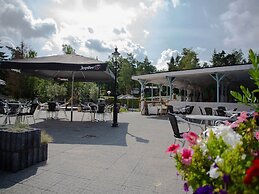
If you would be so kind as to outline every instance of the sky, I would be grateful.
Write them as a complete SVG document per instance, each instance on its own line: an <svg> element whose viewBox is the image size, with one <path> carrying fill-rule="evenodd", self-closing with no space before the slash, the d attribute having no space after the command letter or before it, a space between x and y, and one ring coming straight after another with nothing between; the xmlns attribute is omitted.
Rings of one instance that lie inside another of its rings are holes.
<svg viewBox="0 0 259 194"><path fill-rule="evenodd" d="M14 47L19 46L22 40L30 49L35 50L39 56L62 54L62 44L69 44L75 49L76 53L88 57L97 58L102 61L106 61L116 46L123 57L127 57L127 53L132 53L139 61L143 61L146 56L158 70L167 70L167 64L171 57L181 53L184 48L191 48L197 53L201 63L210 61L214 50L218 52L225 51L230 54L234 49L243 51L245 59L247 57L248 49L252 49L257 52L259 51L259 11L259 0L161 0L67 0L0 0L0 45Z"/></svg>

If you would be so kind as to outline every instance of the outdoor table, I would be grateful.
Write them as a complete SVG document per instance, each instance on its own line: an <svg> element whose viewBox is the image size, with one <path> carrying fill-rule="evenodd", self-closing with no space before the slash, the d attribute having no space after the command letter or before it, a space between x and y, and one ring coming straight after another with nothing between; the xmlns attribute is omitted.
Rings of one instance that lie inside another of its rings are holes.
<svg viewBox="0 0 259 194"><path fill-rule="evenodd" d="M189 119L194 119L203 121L204 119L205 123L205 131L207 126L208 125L208 121L212 121L223 120L227 120L230 118L228 117L221 116L209 115L186 115L185 117Z"/></svg>

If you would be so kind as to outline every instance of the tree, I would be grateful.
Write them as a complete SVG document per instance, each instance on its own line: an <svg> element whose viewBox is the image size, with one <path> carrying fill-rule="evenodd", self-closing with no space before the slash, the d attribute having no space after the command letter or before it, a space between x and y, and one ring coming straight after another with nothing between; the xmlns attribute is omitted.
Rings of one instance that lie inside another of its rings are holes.
<svg viewBox="0 0 259 194"><path fill-rule="evenodd" d="M31 99L35 97L35 87L37 87L37 85L35 82L35 78L33 77L22 75L15 72L9 71L6 74L7 90L9 95L15 98L24 98ZM24 42L21 42L20 46L18 46L14 48L7 46L5 47L11 51L11 59L33 58L37 56L37 52L27 47Z"/></svg>
<svg viewBox="0 0 259 194"><path fill-rule="evenodd" d="M143 62L138 62L137 70L136 74L138 75L147 74L155 73L156 71L156 67L152 65L150 61L149 61L147 56L145 57Z"/></svg>
<svg viewBox="0 0 259 194"><path fill-rule="evenodd" d="M243 57L243 52L241 50L237 51L238 50L234 50L229 54L227 54L223 49L221 52L217 53L216 50L214 50L211 61L212 65L213 66L215 67L226 66L238 64L245 64L246 62L246 61Z"/></svg>
<svg viewBox="0 0 259 194"><path fill-rule="evenodd" d="M179 63L181 58L177 53L177 56L175 58L172 56L169 63L167 63L168 67L168 71L171 72L169 71L174 71L179 70Z"/></svg>
<svg viewBox="0 0 259 194"><path fill-rule="evenodd" d="M127 59L122 59L121 63L122 63L119 73L118 78L119 88L121 93L128 94L130 94L131 90L131 85L132 81L131 78L133 74L133 68L132 66Z"/></svg>
<svg viewBox="0 0 259 194"><path fill-rule="evenodd" d="M66 54L75 54L75 50L71 45L63 44L62 47L62 51Z"/></svg>
<svg viewBox="0 0 259 194"><path fill-rule="evenodd" d="M182 56L179 62L179 69L183 70L186 69L192 69L201 67L199 65L199 58L197 57L197 53L195 52L191 49L184 48L182 53L181 54Z"/></svg>

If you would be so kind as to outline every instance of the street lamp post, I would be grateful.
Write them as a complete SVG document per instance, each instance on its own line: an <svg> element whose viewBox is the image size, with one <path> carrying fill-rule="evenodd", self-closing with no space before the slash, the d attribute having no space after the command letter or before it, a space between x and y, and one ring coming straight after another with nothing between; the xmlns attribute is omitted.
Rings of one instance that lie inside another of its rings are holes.
<svg viewBox="0 0 259 194"><path fill-rule="evenodd" d="M112 127L118 127L118 115L117 98L117 79L118 63L118 58L120 54L117 50L118 50L117 47L116 47L114 52L112 53L114 65L114 72L115 76L114 85L114 98L113 115L113 120Z"/></svg>

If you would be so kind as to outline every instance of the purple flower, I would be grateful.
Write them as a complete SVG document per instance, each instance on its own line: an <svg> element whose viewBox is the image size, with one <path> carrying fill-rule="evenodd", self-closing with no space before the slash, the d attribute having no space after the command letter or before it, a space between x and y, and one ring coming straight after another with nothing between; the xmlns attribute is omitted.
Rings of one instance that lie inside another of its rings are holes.
<svg viewBox="0 0 259 194"><path fill-rule="evenodd" d="M228 192L224 190L220 190L219 194L228 194Z"/></svg>
<svg viewBox="0 0 259 194"><path fill-rule="evenodd" d="M187 182L185 182L184 185L184 191L187 192L189 191L189 186Z"/></svg>
<svg viewBox="0 0 259 194"><path fill-rule="evenodd" d="M230 182L230 175L225 174L224 173L223 178L224 183L229 184Z"/></svg>
<svg viewBox="0 0 259 194"><path fill-rule="evenodd" d="M196 194L213 194L213 187L209 185L204 185L206 186L200 187L193 193Z"/></svg>

